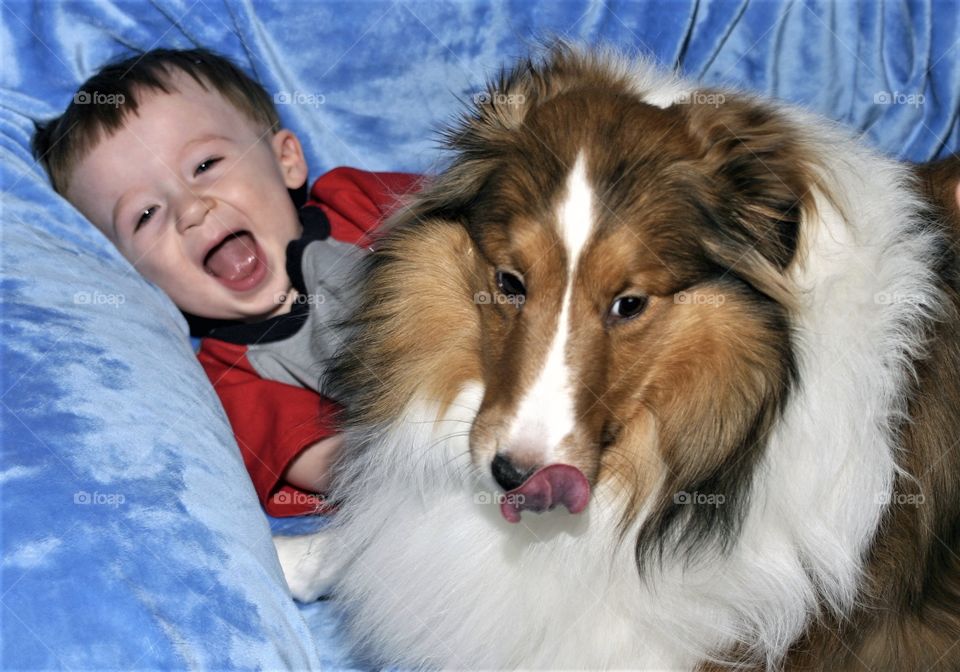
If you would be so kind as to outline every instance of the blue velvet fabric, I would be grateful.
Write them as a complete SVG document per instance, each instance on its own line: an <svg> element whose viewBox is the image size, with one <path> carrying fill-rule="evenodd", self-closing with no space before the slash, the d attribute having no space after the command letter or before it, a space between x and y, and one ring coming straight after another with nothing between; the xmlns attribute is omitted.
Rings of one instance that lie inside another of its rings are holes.
<svg viewBox="0 0 960 672"><path fill-rule="evenodd" d="M892 155L919 161L960 149L960 13L956 0L907 0L892 3L623 1L293 2L274 5L217 0L37 2L6 0L0 7L0 182L2 190L2 347L0 501L2 560L0 583L0 665L4 668L343 668L353 666L338 635L338 615L327 602L298 608L287 596L269 537L269 524L288 530L316 526L319 520L268 521L261 512L219 403L192 353L184 321L166 296L139 276L96 230L52 190L28 149L34 121L60 114L81 82L107 60L154 47L210 46L235 59L277 97L282 120L303 138L313 177L341 163L368 169L428 171L438 162L436 131L500 66L523 54L535 39L555 35L646 54L711 83L736 84L794 101L864 132L869 142Z"/></svg>

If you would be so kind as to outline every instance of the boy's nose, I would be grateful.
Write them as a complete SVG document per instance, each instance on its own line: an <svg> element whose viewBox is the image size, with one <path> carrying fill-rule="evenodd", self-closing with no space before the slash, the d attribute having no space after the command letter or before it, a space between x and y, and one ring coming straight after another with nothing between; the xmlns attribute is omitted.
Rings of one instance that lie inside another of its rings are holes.
<svg viewBox="0 0 960 672"><path fill-rule="evenodd" d="M191 227L202 223L208 214L213 208L214 204L213 199L205 196L199 196L192 194L188 194L182 207L179 212L177 223L178 230L182 232Z"/></svg>

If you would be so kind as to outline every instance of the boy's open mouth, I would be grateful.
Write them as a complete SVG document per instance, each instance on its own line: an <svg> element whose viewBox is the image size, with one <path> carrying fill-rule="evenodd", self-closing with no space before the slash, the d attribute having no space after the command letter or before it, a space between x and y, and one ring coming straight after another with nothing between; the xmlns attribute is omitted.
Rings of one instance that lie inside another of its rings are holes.
<svg viewBox="0 0 960 672"><path fill-rule="evenodd" d="M228 235L208 252L203 263L204 269L229 289L236 291L248 291L258 286L265 276L268 269L264 253L251 233L247 231L239 231Z"/></svg>

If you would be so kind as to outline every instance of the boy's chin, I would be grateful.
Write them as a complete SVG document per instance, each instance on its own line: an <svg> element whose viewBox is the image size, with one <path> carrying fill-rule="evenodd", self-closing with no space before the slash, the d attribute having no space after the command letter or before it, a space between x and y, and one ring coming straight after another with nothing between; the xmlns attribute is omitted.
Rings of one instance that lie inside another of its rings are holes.
<svg viewBox="0 0 960 672"><path fill-rule="evenodd" d="M254 312L240 319L241 321L249 323L257 322L261 321L289 313L292 308L292 302L280 301L271 304L267 309L262 312Z"/></svg>
<svg viewBox="0 0 960 672"><path fill-rule="evenodd" d="M255 298L238 306L239 310L242 314L238 319L243 322L251 323L264 320L291 312L296 296L296 292L289 288L281 289L264 287Z"/></svg>
<svg viewBox="0 0 960 672"><path fill-rule="evenodd" d="M189 302L177 303L183 312L200 320L212 322L231 322L254 323L291 312L297 296L296 291L282 283L273 282L273 287L266 283L250 296L240 296L235 292L219 290L208 291L200 306L189 306ZM198 297L194 294L191 298L196 301Z"/></svg>

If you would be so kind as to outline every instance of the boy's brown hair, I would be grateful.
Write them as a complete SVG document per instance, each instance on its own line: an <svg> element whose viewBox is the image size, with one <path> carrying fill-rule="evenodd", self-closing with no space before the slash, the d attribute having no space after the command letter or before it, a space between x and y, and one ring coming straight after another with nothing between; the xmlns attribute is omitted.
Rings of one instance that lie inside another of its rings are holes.
<svg viewBox="0 0 960 672"><path fill-rule="evenodd" d="M80 160L104 137L108 137L123 127L128 114L138 112L138 94L146 90L159 91L168 94L175 90L169 80L176 70L189 75L205 90L214 89L239 111L265 131L277 132L280 128L279 116L272 100L264 88L227 59L207 49L196 48L187 50L156 49L106 65L79 88L63 115L43 124L38 124L32 145L34 155L44 166L56 191L62 194L66 192L69 174Z"/></svg>

